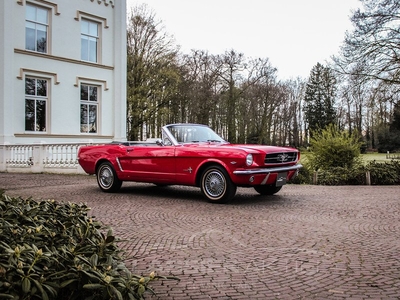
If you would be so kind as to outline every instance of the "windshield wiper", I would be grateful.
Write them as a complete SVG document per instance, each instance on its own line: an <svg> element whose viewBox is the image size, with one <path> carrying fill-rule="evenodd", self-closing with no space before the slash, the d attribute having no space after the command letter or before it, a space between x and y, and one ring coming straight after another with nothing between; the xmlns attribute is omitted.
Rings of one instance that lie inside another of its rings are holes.
<svg viewBox="0 0 400 300"><path fill-rule="evenodd" d="M204 139L203 141L195 140L190 141L190 143L194 143L207 142L220 142L218 143L224 142L224 141L212 139L210 139L206 141Z"/></svg>
<svg viewBox="0 0 400 300"><path fill-rule="evenodd" d="M220 140L215 140L211 139L206 141L209 142L224 142Z"/></svg>

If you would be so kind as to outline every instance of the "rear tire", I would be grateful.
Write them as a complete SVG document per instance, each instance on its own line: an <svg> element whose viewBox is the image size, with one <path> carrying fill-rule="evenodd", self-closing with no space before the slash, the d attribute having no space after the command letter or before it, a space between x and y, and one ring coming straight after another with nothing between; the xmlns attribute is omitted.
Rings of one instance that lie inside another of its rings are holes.
<svg viewBox="0 0 400 300"><path fill-rule="evenodd" d="M117 175L111 163L107 162L102 162L98 168L96 173L98 185L103 192L117 192L120 188L122 184L122 181L118 179Z"/></svg>
<svg viewBox="0 0 400 300"><path fill-rule="evenodd" d="M209 202L216 203L225 203L232 199L236 192L237 187L233 184L230 178L225 169L220 166L215 165L207 168L203 173L201 177L201 190L203 194L208 200Z"/></svg>
<svg viewBox="0 0 400 300"><path fill-rule="evenodd" d="M280 185L279 187L268 185L258 185L260 186L255 186L254 189L261 195L272 195L280 191L282 187Z"/></svg>

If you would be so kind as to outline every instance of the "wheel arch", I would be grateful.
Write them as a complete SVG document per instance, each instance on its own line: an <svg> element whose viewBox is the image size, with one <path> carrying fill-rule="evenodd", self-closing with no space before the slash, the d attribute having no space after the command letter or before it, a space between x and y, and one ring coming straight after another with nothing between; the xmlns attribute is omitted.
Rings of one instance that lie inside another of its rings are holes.
<svg viewBox="0 0 400 300"><path fill-rule="evenodd" d="M116 172L119 170L116 170L113 163L109 160L105 158L103 158L99 159L96 163L95 168L95 174L97 174L98 169L102 163L107 162L109 162L114 168Z"/></svg>
<svg viewBox="0 0 400 300"><path fill-rule="evenodd" d="M200 186L201 177L203 173L208 167L213 166L219 166L225 169L225 170L230 178L231 176L231 175L227 167L223 162L216 160L208 160L204 162L198 167L196 174L195 181L196 186Z"/></svg>

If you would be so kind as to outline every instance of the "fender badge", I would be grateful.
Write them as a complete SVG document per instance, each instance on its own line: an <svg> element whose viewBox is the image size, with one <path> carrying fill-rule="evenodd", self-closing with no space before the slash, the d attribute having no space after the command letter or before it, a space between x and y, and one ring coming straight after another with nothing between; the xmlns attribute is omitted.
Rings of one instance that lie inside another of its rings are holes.
<svg viewBox="0 0 400 300"><path fill-rule="evenodd" d="M192 171L192 168L190 167L187 169L182 170L185 172L189 172L191 175Z"/></svg>

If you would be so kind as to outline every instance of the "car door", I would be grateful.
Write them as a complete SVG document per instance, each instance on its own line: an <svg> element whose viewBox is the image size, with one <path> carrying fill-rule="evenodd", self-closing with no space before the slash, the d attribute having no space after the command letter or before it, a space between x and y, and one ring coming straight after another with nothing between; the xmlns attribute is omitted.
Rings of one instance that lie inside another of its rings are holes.
<svg viewBox="0 0 400 300"><path fill-rule="evenodd" d="M175 182L175 146L160 146L155 144L153 145L143 145L125 146L125 153L124 157L120 157L120 161L121 167L128 177L131 180L164 184L170 183L171 184Z"/></svg>

